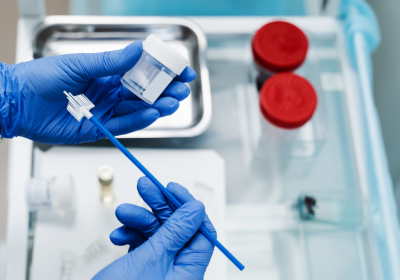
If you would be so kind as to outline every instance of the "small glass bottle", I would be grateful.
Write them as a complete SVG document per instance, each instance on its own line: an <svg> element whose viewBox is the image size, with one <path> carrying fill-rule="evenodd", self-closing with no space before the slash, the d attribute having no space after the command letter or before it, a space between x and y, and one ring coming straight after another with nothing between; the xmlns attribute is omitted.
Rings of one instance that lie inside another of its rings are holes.
<svg viewBox="0 0 400 280"><path fill-rule="evenodd" d="M103 165L98 168L98 177L101 189L100 196L101 201L105 204L113 203L114 199L113 185L114 175L114 169L109 165Z"/></svg>
<svg viewBox="0 0 400 280"><path fill-rule="evenodd" d="M295 208L298 212L300 220L334 225L350 229L360 230L365 226L365 222L363 204L362 200L354 194L350 193L341 193L336 192L334 193L319 193L311 195L309 194L301 194L298 198Z"/></svg>
<svg viewBox="0 0 400 280"><path fill-rule="evenodd" d="M304 32L294 25L287 22L279 21L275 21L265 25L258 30L254 36L251 44L254 63L254 74L256 81L258 90L260 90L265 81L274 74L284 72L290 72L295 70L302 65L306 58L308 47L308 41Z"/></svg>
<svg viewBox="0 0 400 280"><path fill-rule="evenodd" d="M121 80L122 84L138 97L147 103L152 105L174 78L182 73L182 72L188 64L188 60L157 37L151 33L143 43L143 52L141 57L135 66L124 75Z"/></svg>

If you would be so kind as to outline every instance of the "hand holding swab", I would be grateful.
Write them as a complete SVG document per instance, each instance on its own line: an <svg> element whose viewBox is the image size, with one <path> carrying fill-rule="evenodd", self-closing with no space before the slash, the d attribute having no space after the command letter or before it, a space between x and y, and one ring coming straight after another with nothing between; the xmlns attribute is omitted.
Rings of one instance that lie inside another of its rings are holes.
<svg viewBox="0 0 400 280"><path fill-rule="evenodd" d="M69 101L67 109L79 122L84 116L88 119L111 141L133 164L146 176L150 179L153 183L171 202L178 209L182 204L159 182L137 159L114 137L89 111L96 106L84 95L73 96L71 93L64 91ZM225 255L231 262L237 266L239 270L243 270L245 268L223 245L202 225L199 230L203 235Z"/></svg>

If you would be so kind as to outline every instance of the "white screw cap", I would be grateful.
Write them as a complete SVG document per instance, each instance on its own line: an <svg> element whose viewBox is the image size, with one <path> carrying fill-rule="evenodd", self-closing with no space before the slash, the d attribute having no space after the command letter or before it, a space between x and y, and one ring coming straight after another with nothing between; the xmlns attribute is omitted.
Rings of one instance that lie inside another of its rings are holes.
<svg viewBox="0 0 400 280"><path fill-rule="evenodd" d="M156 36L154 34L150 34L143 43L143 49L160 62L176 74L179 76L188 64L188 60L175 50L169 46Z"/></svg>
<svg viewBox="0 0 400 280"><path fill-rule="evenodd" d="M111 185L113 181L114 177L114 170L112 166L108 165L103 165L99 167L97 172L98 174L98 178L101 185Z"/></svg>

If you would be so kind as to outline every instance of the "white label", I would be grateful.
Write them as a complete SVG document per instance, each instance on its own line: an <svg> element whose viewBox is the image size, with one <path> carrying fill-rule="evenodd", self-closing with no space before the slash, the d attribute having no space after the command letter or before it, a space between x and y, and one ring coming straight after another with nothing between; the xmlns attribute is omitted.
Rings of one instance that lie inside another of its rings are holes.
<svg viewBox="0 0 400 280"><path fill-rule="evenodd" d="M167 74L165 72L161 71L148 87L146 89L143 93L143 97L152 104L154 103L156 99L160 96L163 91L169 84L172 80L172 77L171 77Z"/></svg>
<svg viewBox="0 0 400 280"><path fill-rule="evenodd" d="M51 186L53 182L51 179L32 178L28 183L27 188L27 197L29 210L31 211L48 210L52 208L52 201L51 197L52 195L51 190Z"/></svg>
<svg viewBox="0 0 400 280"><path fill-rule="evenodd" d="M336 73L332 73L324 72L326 73L321 73L320 77L321 79L321 84L324 91L343 91L344 89L344 85L343 80L341 74Z"/></svg>

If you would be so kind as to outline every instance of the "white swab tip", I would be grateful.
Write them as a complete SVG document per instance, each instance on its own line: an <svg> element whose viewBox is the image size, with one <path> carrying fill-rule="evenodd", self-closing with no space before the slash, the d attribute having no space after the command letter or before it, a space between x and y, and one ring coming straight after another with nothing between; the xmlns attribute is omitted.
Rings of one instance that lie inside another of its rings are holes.
<svg viewBox="0 0 400 280"><path fill-rule="evenodd" d="M64 93L67 97L69 101L67 108L67 109L78 121L82 121L81 120L84 116L89 119L93 116L90 112L91 109L95 107L95 106L84 94L80 95L74 96L70 93L64 91Z"/></svg>

